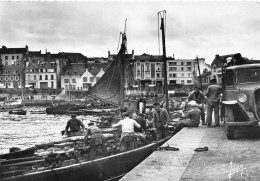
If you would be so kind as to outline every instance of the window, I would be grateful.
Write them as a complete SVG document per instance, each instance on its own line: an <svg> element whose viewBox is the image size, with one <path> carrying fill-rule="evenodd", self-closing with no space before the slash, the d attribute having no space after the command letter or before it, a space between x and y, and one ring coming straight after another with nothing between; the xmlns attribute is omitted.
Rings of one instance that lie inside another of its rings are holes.
<svg viewBox="0 0 260 181"><path fill-rule="evenodd" d="M182 61L181 63L182 67L184 64Z"/></svg>
<svg viewBox="0 0 260 181"><path fill-rule="evenodd" d="M169 62L169 66L176 66L178 64L175 62Z"/></svg>
<svg viewBox="0 0 260 181"><path fill-rule="evenodd" d="M19 58L21 57L17 56L17 60L19 60Z"/></svg>
<svg viewBox="0 0 260 181"><path fill-rule="evenodd" d="M90 77L90 82L93 82L94 80L94 78L92 77Z"/></svg>
<svg viewBox="0 0 260 181"><path fill-rule="evenodd" d="M181 80L181 84L184 84L184 80Z"/></svg>
<svg viewBox="0 0 260 181"><path fill-rule="evenodd" d="M191 71L191 67L187 67L187 71Z"/></svg>
<svg viewBox="0 0 260 181"><path fill-rule="evenodd" d="M182 77L184 77L184 73L182 73Z"/></svg>
<svg viewBox="0 0 260 181"><path fill-rule="evenodd" d="M176 77L176 74L173 74L173 77Z"/></svg>
<svg viewBox="0 0 260 181"><path fill-rule="evenodd" d="M48 75L45 75L45 80L48 80Z"/></svg>
<svg viewBox="0 0 260 181"><path fill-rule="evenodd" d="M28 79L29 81L31 76L29 75L28 75Z"/></svg>
<svg viewBox="0 0 260 181"><path fill-rule="evenodd" d="M160 78L160 74L158 72L156 75L157 78Z"/></svg>
<svg viewBox="0 0 260 181"><path fill-rule="evenodd" d="M9 74L9 71L5 71L5 74Z"/></svg>
<svg viewBox="0 0 260 181"><path fill-rule="evenodd" d="M15 70L13 70L13 74L16 74L18 72Z"/></svg>
<svg viewBox="0 0 260 181"><path fill-rule="evenodd" d="M177 68L175 67L169 67L169 71L177 71Z"/></svg>
<svg viewBox="0 0 260 181"><path fill-rule="evenodd" d="M188 77L191 77L191 75L192 74L188 73Z"/></svg>
<svg viewBox="0 0 260 181"><path fill-rule="evenodd" d="M10 81L13 81L13 76L10 76Z"/></svg>
<svg viewBox="0 0 260 181"><path fill-rule="evenodd" d="M173 77L173 74L169 74L169 77Z"/></svg>
<svg viewBox="0 0 260 181"><path fill-rule="evenodd" d="M187 66L191 66L191 62L187 62Z"/></svg>
<svg viewBox="0 0 260 181"><path fill-rule="evenodd" d="M3 81L4 80L3 76L0 76L0 81Z"/></svg>
<svg viewBox="0 0 260 181"><path fill-rule="evenodd" d="M16 59L15 58L15 56L12 56L12 60Z"/></svg>
<svg viewBox="0 0 260 181"><path fill-rule="evenodd" d="M51 75L51 80L54 80L54 75Z"/></svg>
<svg viewBox="0 0 260 181"><path fill-rule="evenodd" d="M187 84L188 82L189 84L192 83L192 80L187 80Z"/></svg>
<svg viewBox="0 0 260 181"><path fill-rule="evenodd" d="M17 60L16 65L20 65L20 61L18 61Z"/></svg>
<svg viewBox="0 0 260 181"><path fill-rule="evenodd" d="M42 80L42 75L40 75L39 78L39 80Z"/></svg>
<svg viewBox="0 0 260 181"><path fill-rule="evenodd" d="M69 79L64 79L64 83L69 83Z"/></svg>
<svg viewBox="0 0 260 181"><path fill-rule="evenodd" d="M34 75L34 80L36 80L36 75Z"/></svg>
<svg viewBox="0 0 260 181"><path fill-rule="evenodd" d="M72 81L72 83L76 83L76 79L73 78Z"/></svg>
<svg viewBox="0 0 260 181"><path fill-rule="evenodd" d="M181 71L184 71L184 69L185 68L181 67Z"/></svg>
<svg viewBox="0 0 260 181"><path fill-rule="evenodd" d="M9 77L7 76L5 76L5 80L8 81L9 79Z"/></svg>
<svg viewBox="0 0 260 181"><path fill-rule="evenodd" d="M5 56L5 60L8 60L8 56Z"/></svg>
<svg viewBox="0 0 260 181"><path fill-rule="evenodd" d="M83 77L83 82L87 82L88 80L88 78L87 77ZM84 87L84 86L83 85L83 87Z"/></svg>

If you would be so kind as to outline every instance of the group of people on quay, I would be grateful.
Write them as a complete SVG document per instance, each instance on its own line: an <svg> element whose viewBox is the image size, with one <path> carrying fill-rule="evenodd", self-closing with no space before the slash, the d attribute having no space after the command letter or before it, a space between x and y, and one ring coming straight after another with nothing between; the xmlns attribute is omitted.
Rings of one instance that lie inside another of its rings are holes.
<svg viewBox="0 0 260 181"><path fill-rule="evenodd" d="M171 121L171 114L173 110L175 112L174 105L170 104L172 108L168 110L166 110L163 100L161 103L157 102L153 104L153 108L150 108L144 115L138 112L132 112L125 109L121 111L121 117L117 123L112 124L112 128L121 127L121 135L119 149L120 152L131 150L136 148L136 137L140 138L145 143L145 136L141 136L136 133L144 133L148 129L153 129L156 133L156 140L161 140L169 135L169 124ZM210 127L219 127L219 106L222 94L222 88L216 84L216 80L214 78L204 94L200 89L200 87L196 86L194 91L189 94L185 102L179 110L179 121L176 123L172 134L176 134L178 132L184 127L197 127L201 124ZM104 142L104 138L101 129L94 125L94 123L89 123L86 133L81 132L86 129L84 125L80 120L76 119L76 115L72 115L72 118L68 121L65 130L66 135L70 127L71 135L75 136L84 134L84 146L87 142L93 145L102 145ZM216 125L212 126L212 113L214 109L215 124ZM207 116L205 121L205 116L204 107L207 102Z"/></svg>

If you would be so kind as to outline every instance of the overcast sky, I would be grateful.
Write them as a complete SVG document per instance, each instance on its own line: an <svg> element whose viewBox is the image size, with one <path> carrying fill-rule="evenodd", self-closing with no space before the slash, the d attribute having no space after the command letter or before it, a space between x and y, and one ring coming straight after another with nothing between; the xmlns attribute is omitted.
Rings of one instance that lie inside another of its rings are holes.
<svg viewBox="0 0 260 181"><path fill-rule="evenodd" d="M167 56L175 55L175 58L186 59L192 59L198 56L206 59L206 63L211 63L216 54L224 55L228 54L239 53L250 59L256 59L260 60L260 2L255 1L247 2L226 1L206 2L195 1L183 2L152 1L114 2L108 2L103 1L99 2L0 2L0 38L1 46L4 45L8 47L23 47L28 44L30 51L40 51L45 52L46 49L52 53L65 52L79 52L88 57L107 57L109 49L113 53L117 52L119 36L120 32L124 30L125 18L127 21L128 53L134 50L136 55L140 55L144 53L155 55L159 55L158 34L158 11L166 10L166 52Z"/></svg>

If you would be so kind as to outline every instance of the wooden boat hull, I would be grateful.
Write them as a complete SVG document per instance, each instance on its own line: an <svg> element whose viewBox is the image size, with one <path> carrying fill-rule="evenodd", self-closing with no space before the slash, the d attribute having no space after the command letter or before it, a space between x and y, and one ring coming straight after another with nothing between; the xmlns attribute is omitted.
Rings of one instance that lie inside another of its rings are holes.
<svg viewBox="0 0 260 181"><path fill-rule="evenodd" d="M13 152L1 155L0 154L0 159L10 159L21 158L29 156L32 156L34 154L35 150L35 148L29 148L25 150L16 151L18 152Z"/></svg>
<svg viewBox="0 0 260 181"><path fill-rule="evenodd" d="M46 112L44 111L30 111L30 114L46 114Z"/></svg>
<svg viewBox="0 0 260 181"><path fill-rule="evenodd" d="M33 173L2 179L2 181L62 181L84 181L88 180L92 181L114 180L118 180L136 166L140 163L154 151L157 147L161 145L171 137L169 136L164 139L134 150L129 151L117 154L99 159L94 160L59 168L55 168L51 170L41 171Z"/></svg>
<svg viewBox="0 0 260 181"><path fill-rule="evenodd" d="M0 112L10 111L11 110L23 107L22 103L21 105L8 105L0 106Z"/></svg>
<svg viewBox="0 0 260 181"><path fill-rule="evenodd" d="M15 110L10 110L9 113L10 114L22 115L26 115L26 111L24 110L17 110L13 109Z"/></svg>

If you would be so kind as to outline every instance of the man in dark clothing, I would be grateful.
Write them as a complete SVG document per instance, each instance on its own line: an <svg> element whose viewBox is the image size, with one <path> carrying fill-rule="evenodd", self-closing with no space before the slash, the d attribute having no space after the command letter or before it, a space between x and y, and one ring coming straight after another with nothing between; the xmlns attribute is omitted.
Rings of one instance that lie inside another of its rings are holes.
<svg viewBox="0 0 260 181"><path fill-rule="evenodd" d="M198 106L195 101L191 101L187 104L189 105L191 109L187 111L187 112L182 118L184 119L182 119L178 122L173 134L175 134L179 132L183 127L198 127L200 122L200 118L201 112L199 108L196 106Z"/></svg>
<svg viewBox="0 0 260 181"><path fill-rule="evenodd" d="M89 156L90 160L91 160L95 159L97 154L102 154L105 149L104 145L105 141L105 139L102 133L102 130L96 126L95 126L93 122L91 122L87 125L89 126L87 129L86 134L84 138L84 144L83 146L85 147L87 142L89 143L91 147L90 149Z"/></svg>
<svg viewBox="0 0 260 181"><path fill-rule="evenodd" d="M214 127L216 127L220 126L219 123L219 112L220 98L222 94L222 90L221 86L217 85L216 79L212 79L211 82L212 85L209 86L206 93L208 105L207 108L207 123L208 127L211 127L212 121L212 114L214 108L214 113L215 123Z"/></svg>
<svg viewBox="0 0 260 181"><path fill-rule="evenodd" d="M142 127L140 128L135 127L134 130L136 132L141 132L141 133L145 131L146 129L146 121L140 114L138 115L137 113L133 113L133 119Z"/></svg>
<svg viewBox="0 0 260 181"><path fill-rule="evenodd" d="M191 92L188 97L188 101L192 101L193 100L199 105L201 106L197 107L200 109L201 113L201 115L202 125L206 125L205 120L204 104L204 103L206 99L202 92L201 92L199 87L197 86L196 86L194 91Z"/></svg>
<svg viewBox="0 0 260 181"><path fill-rule="evenodd" d="M82 135L85 130L85 126L84 125L80 120L76 119L76 115L71 115L71 119L67 122L67 124L65 128L65 135L71 136L78 136ZM68 134L68 130L70 128L71 135L70 133L70 135ZM83 131L80 130L80 127L82 127Z"/></svg>
<svg viewBox="0 0 260 181"><path fill-rule="evenodd" d="M170 120L170 118L166 109L160 108L160 104L158 103L154 103L155 109L153 113L153 127L156 128L156 139L157 141L168 136L168 124Z"/></svg>

